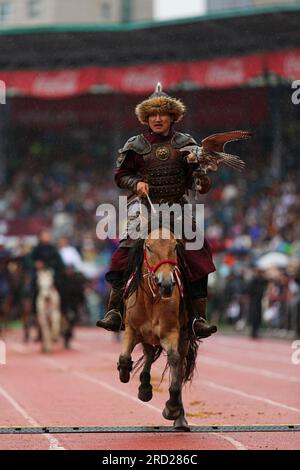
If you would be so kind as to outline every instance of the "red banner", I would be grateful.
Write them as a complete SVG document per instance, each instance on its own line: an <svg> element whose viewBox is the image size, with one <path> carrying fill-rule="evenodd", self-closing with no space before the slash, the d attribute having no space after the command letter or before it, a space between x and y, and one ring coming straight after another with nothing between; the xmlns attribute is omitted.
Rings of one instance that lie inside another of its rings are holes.
<svg viewBox="0 0 300 470"><path fill-rule="evenodd" d="M5 82L7 88L20 95L51 99L65 98L86 93L105 91L119 92L131 94L138 94L151 92L159 80L166 90L184 83L206 88L230 88L239 86L260 75L263 69L262 57L258 55L239 58L216 60L201 62L183 62L163 64L154 64L113 68L86 68L44 72L40 71L18 71L0 72L0 79Z"/></svg>
<svg viewBox="0 0 300 470"><path fill-rule="evenodd" d="M300 50L295 50L291 51L287 51L268 54L266 58L267 62L267 69L281 77L286 78L291 80L296 79L300 79Z"/></svg>
<svg viewBox="0 0 300 470"><path fill-rule="evenodd" d="M92 90L92 86L98 83L98 70L90 68L88 69L50 71L46 72L38 71L18 71L0 72L0 79L5 83L7 88L12 90L16 94L41 98L54 99L64 98L85 93Z"/></svg>
<svg viewBox="0 0 300 470"><path fill-rule="evenodd" d="M261 55L254 55L238 58L222 59L188 64L188 76L187 80L196 84L201 87L210 88L232 88L240 86L261 75L263 70L263 59Z"/></svg>
<svg viewBox="0 0 300 470"><path fill-rule="evenodd" d="M168 64L155 64L139 66L134 66L115 68L98 69L98 76L99 82L109 85L114 91L132 94L139 94L153 91L157 82L161 82L165 89L170 89L185 80L185 68L181 63Z"/></svg>
<svg viewBox="0 0 300 470"><path fill-rule="evenodd" d="M0 72L0 80L5 81L6 87L18 95L29 96L47 99L59 99L88 93L111 92L116 92L128 94L146 94L152 91L159 80L167 90L182 85L188 85L192 88L221 89L235 88L245 84L260 76L267 70L289 79L300 78L300 50L294 50L262 55L262 54L231 58L206 61L184 62L161 64L154 64L107 68L101 67L62 70L58 71L18 71Z"/></svg>

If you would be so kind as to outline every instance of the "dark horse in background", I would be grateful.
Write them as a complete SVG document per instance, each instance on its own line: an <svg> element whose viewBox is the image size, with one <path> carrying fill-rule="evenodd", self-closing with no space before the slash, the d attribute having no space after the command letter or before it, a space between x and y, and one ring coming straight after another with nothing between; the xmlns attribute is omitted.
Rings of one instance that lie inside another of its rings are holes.
<svg viewBox="0 0 300 470"><path fill-rule="evenodd" d="M150 372L151 366L164 350L167 354L167 366L170 370L169 398L162 413L165 419L174 421L174 428L178 430L189 430L182 401L182 388L185 383L192 380L195 367L199 343L190 332L188 309L193 308L189 303L187 276L184 271L180 246L180 242L176 241L172 232L164 228L160 228L151 232L146 239L139 240L133 250L128 271L132 273L125 289L125 331L118 366L120 380L125 383L129 381L133 365L131 354L136 345L142 343L144 355L137 363L134 368L142 367L138 395L139 399L145 402L150 401L152 397L152 389Z"/></svg>

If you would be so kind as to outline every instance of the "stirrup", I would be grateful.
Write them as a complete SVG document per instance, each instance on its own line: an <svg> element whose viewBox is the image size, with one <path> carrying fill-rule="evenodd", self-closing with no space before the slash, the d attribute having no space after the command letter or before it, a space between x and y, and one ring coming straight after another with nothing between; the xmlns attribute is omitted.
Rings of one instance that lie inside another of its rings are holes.
<svg viewBox="0 0 300 470"><path fill-rule="evenodd" d="M194 326L196 322L201 321L205 324L207 324L207 322L204 318L200 317L200 318L195 317L193 320L192 325L192 332L195 338L198 339L203 339L209 337L217 331L217 327L213 325L208 328L210 328L214 329L213 330L205 336L202 336L198 334L196 334L195 330L195 326Z"/></svg>
<svg viewBox="0 0 300 470"><path fill-rule="evenodd" d="M121 320L119 330L116 332L120 332L122 330L123 324L123 317L120 311L115 311L119 316Z"/></svg>

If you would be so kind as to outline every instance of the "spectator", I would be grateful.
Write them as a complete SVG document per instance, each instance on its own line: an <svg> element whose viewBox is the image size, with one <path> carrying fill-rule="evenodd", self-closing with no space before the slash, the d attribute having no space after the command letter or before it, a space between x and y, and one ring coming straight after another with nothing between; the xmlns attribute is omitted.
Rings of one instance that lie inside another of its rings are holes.
<svg viewBox="0 0 300 470"><path fill-rule="evenodd" d="M59 252L60 255L65 266L71 266L75 268L76 270L80 271L82 264L82 260L80 255L78 251L75 247L70 244L69 240L65 237L61 237L58 242Z"/></svg>

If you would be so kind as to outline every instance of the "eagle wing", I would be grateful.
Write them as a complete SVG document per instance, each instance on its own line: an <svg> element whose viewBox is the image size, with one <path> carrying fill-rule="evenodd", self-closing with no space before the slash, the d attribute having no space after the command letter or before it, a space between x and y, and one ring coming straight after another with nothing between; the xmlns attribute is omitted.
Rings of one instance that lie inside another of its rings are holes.
<svg viewBox="0 0 300 470"><path fill-rule="evenodd" d="M209 136L202 140L202 145L204 150L211 151L224 152L224 148L226 143L245 139L249 139L254 133L247 131L235 130L237 131L233 131L221 133L217 133Z"/></svg>
<svg viewBox="0 0 300 470"><path fill-rule="evenodd" d="M237 170L241 171L245 166L245 162L238 157L224 152L225 145L229 142L241 140L248 139L254 134L248 131L235 130L237 131L232 131L223 133L219 133L211 135L202 140L203 154L202 156L204 165L206 166L206 169L210 169L216 171L220 163L223 163Z"/></svg>

